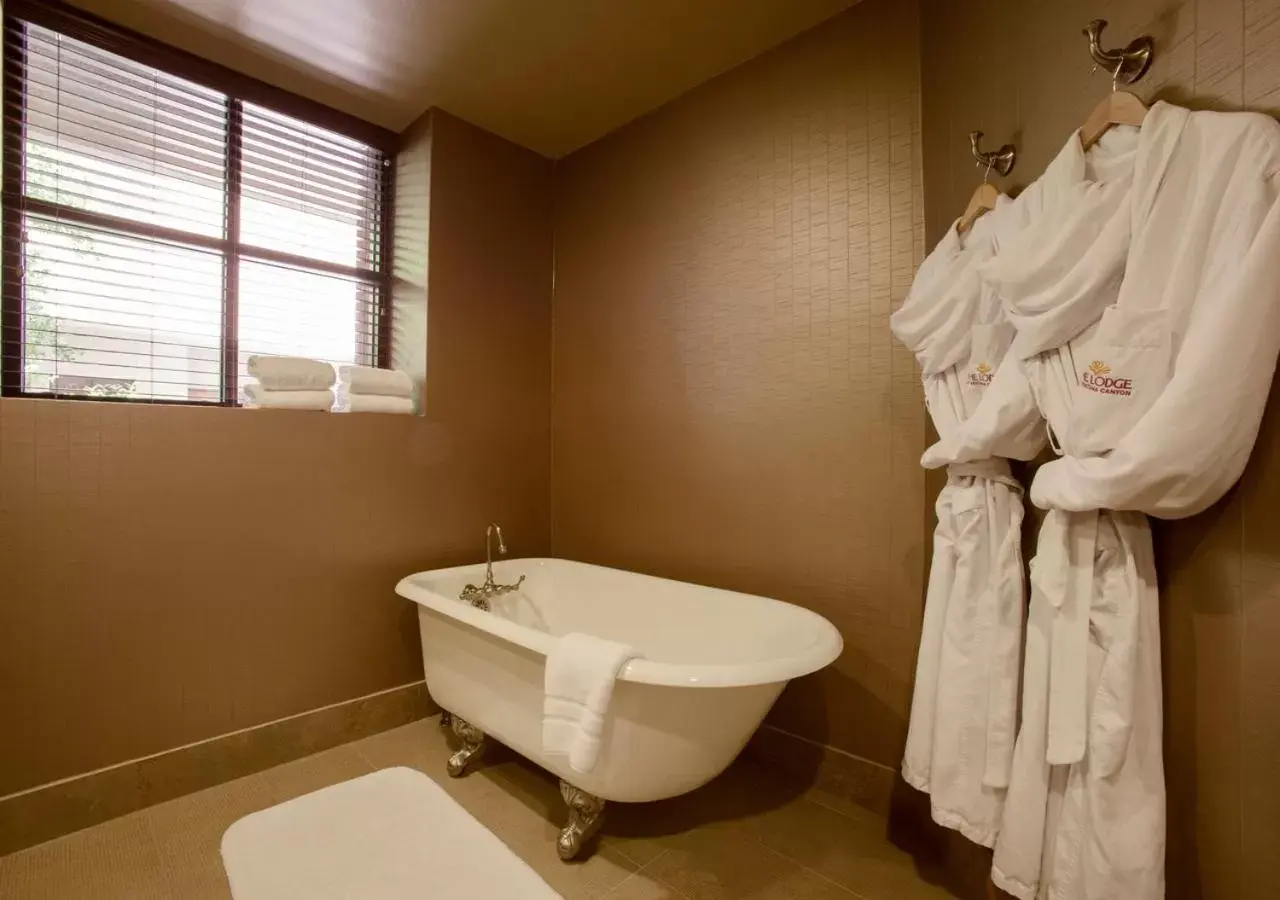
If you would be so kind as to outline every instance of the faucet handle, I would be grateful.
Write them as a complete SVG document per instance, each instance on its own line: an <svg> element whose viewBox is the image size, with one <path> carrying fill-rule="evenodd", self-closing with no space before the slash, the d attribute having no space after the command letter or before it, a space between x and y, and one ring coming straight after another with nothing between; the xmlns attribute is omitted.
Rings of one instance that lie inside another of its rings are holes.
<svg viewBox="0 0 1280 900"><path fill-rule="evenodd" d="M488 598L492 595L490 591L483 587L479 587L473 584L467 584L463 589L459 596L459 600L466 603L483 610L489 610Z"/></svg>
<svg viewBox="0 0 1280 900"><path fill-rule="evenodd" d="M512 584L500 584L494 586L494 594L505 594L519 590L523 583L526 579L526 575L520 575L517 581Z"/></svg>

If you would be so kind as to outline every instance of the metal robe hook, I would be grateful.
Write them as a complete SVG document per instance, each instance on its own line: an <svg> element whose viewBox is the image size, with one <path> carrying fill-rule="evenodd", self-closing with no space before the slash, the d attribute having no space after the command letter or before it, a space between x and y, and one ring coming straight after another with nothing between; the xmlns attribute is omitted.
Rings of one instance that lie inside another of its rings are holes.
<svg viewBox="0 0 1280 900"><path fill-rule="evenodd" d="M1102 48L1100 39L1102 32L1107 26L1106 20L1094 19L1083 31L1089 42L1089 52L1095 63L1095 68L1102 68L1113 74L1113 90L1117 90L1120 83L1131 84L1137 81L1145 74L1151 63L1153 48L1153 39L1148 36L1139 36L1122 49L1106 50Z"/></svg>
<svg viewBox="0 0 1280 900"><path fill-rule="evenodd" d="M994 151L983 151L980 147L984 132L974 131L969 134L972 153L978 165L987 167L984 177L985 184L992 168L1003 176L1007 176L1014 166L1016 159L1016 148L1011 144L1006 144Z"/></svg>

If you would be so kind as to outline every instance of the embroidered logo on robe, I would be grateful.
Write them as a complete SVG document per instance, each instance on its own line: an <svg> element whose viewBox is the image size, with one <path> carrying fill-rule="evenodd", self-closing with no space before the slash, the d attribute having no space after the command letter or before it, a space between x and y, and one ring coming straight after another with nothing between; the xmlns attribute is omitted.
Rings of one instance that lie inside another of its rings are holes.
<svg viewBox="0 0 1280 900"><path fill-rule="evenodd" d="M977 387L984 387L990 384L994 375L994 368L985 362L981 362L974 367L974 371L970 372L968 376L968 381L969 385Z"/></svg>
<svg viewBox="0 0 1280 900"><path fill-rule="evenodd" d="M1094 360L1081 374L1081 383L1088 390L1101 394L1121 396L1131 396L1133 389L1132 379L1113 377L1110 368L1103 361Z"/></svg>

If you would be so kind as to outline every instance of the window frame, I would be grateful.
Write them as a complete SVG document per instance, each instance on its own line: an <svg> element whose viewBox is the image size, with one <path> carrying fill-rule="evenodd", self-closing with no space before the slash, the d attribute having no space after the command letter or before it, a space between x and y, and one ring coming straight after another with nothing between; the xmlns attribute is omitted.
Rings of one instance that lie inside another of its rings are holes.
<svg viewBox="0 0 1280 900"><path fill-rule="evenodd" d="M239 353L238 344L239 262L243 259L290 266L313 273L354 277L377 284L374 337L375 364L385 368L390 362L394 173L394 158L399 139L395 132L265 83L54 0L4 0L3 32L7 35L26 22L225 94L227 146L224 161L226 222L223 237L210 237L25 196L24 192L26 96L25 51L3 42L3 95L0 106L3 140L0 182L3 215L0 220L0 396L229 407L239 405ZM113 397L24 390L22 325L25 300L23 261L23 215L30 212L54 216L64 221L137 237L168 239L187 246L221 252L223 264L220 400L214 401ZM352 267L243 243L240 239L240 206L243 169L243 108L247 102L359 141L382 153L377 268Z"/></svg>

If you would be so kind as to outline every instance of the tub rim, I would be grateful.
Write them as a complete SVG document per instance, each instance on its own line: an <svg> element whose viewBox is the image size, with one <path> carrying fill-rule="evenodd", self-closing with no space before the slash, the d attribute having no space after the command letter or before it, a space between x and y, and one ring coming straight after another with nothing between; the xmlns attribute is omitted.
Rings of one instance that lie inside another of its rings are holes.
<svg viewBox="0 0 1280 900"><path fill-rule="evenodd" d="M565 563L574 566L625 574L642 579L689 586L747 597L790 608L812 624L812 640L795 653L761 661L733 664L698 665L635 659L624 665L618 676L621 681L662 686L697 687L741 687L784 682L819 670L834 662L843 650L843 640L835 626L818 613L781 600L555 557L502 559L503 569L519 564ZM415 572L400 579L395 588L397 594L423 607L472 627L492 634L545 657L556 640L556 636L501 618L425 587L412 580L422 576L452 576L484 572L484 563Z"/></svg>

